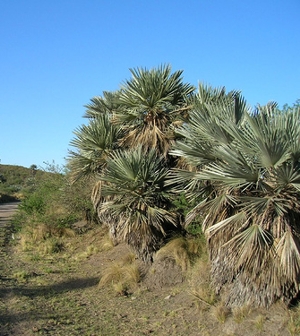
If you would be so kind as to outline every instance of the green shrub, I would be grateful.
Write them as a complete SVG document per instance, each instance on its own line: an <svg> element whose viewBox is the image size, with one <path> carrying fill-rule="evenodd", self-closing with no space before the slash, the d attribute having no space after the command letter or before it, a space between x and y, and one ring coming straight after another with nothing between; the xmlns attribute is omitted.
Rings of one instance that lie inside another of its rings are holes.
<svg viewBox="0 0 300 336"><path fill-rule="evenodd" d="M46 209L46 204L44 198L37 194L38 193L33 193L33 194L24 199L20 205L19 208L23 211L28 215L32 215L37 214L43 215L45 213Z"/></svg>

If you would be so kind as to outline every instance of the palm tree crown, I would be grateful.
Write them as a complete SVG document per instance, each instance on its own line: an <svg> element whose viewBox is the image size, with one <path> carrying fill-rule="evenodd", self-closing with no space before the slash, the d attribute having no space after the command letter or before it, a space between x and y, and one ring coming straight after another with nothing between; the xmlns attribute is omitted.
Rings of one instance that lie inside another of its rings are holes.
<svg viewBox="0 0 300 336"><path fill-rule="evenodd" d="M189 84L184 84L182 80L182 71L177 71L171 73L171 66L161 66L161 67L148 70L143 68L131 69L132 78L124 82L121 88L119 97L120 109L116 115L116 120L125 129L126 133L122 141L122 145L128 147L133 147L137 144L141 145L147 150L150 148L156 148L162 155L166 156L174 137L174 129L182 114L188 109L187 102L188 98L194 90L194 87Z"/></svg>

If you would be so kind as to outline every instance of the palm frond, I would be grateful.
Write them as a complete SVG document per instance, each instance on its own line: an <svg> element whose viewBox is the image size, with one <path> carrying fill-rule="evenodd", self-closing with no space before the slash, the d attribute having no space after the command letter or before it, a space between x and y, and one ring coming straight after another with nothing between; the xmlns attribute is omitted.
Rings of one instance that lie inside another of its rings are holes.
<svg viewBox="0 0 300 336"><path fill-rule="evenodd" d="M240 233L236 235L224 245L224 249L226 247L232 251L233 251L232 265L237 271L241 267L244 269L255 274L260 271L262 265L265 261L269 259L273 241L271 236L269 232L261 228L261 225L253 224L244 230Z"/></svg>
<svg viewBox="0 0 300 336"><path fill-rule="evenodd" d="M230 225L232 230L232 227L236 228L236 232L241 227L245 225L247 225L248 221L246 214L242 212L239 212L234 215L223 220L211 226L206 230L206 234L210 237L212 237L212 236L220 231L226 231L228 225Z"/></svg>
<svg viewBox="0 0 300 336"><path fill-rule="evenodd" d="M102 98L101 96L97 96L92 98L90 103L86 105L85 104L86 111L84 117L89 118L95 118L102 114L113 115L118 111L120 107L120 103L118 99L119 95L119 91L113 92L104 91Z"/></svg>
<svg viewBox="0 0 300 336"><path fill-rule="evenodd" d="M74 180L87 176L99 173L105 166L110 153L118 148L118 141L122 134L120 129L111 124L110 119L107 115L100 115L90 121L88 125L83 125L74 130L75 138L71 140L70 145L76 148L78 151L70 150L68 158Z"/></svg>
<svg viewBox="0 0 300 336"><path fill-rule="evenodd" d="M220 102L208 103L211 97L202 90L203 99L190 112L189 122L178 129L181 139L177 141L171 154L185 159L195 168L190 171L182 169L173 169L170 175L172 186L178 192L187 192L191 198L201 192L206 184L210 186L205 196L186 217L186 223L200 215L205 217L202 225L207 236L212 268L212 280L218 290L228 283L230 293L229 304L248 302L268 306L282 296L287 302L296 295L299 290L300 271L299 266L299 232L298 223L300 219L300 163L300 109L290 110L283 113L277 109L276 104L270 104L264 107L259 106L252 114L243 101L227 102L223 91L219 91Z"/></svg>

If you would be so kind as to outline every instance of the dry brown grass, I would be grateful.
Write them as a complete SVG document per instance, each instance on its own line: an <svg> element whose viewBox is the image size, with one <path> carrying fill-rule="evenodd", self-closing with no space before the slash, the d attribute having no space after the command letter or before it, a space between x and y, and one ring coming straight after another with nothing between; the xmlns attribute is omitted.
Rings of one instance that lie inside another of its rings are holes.
<svg viewBox="0 0 300 336"><path fill-rule="evenodd" d="M260 314L255 318L254 323L257 330L262 331L266 320L266 316L261 314Z"/></svg>
<svg viewBox="0 0 300 336"><path fill-rule="evenodd" d="M233 318L236 323L240 323L244 321L245 318L249 316L252 311L252 308L248 305L243 305L245 306L236 307L232 309L233 317Z"/></svg>
<svg viewBox="0 0 300 336"><path fill-rule="evenodd" d="M219 303L212 307L211 312L214 317L221 323L225 323L226 319L227 319L231 312L229 308L223 303L225 302L219 302Z"/></svg>
<svg viewBox="0 0 300 336"><path fill-rule="evenodd" d="M56 238L57 237L52 237L48 239L47 239L38 245L38 250L41 254L45 255L50 254L57 253L61 252L65 250L65 245L62 239Z"/></svg>
<svg viewBox="0 0 300 336"><path fill-rule="evenodd" d="M111 250L114 246L114 244L110 237L108 233L107 233L103 235L100 240L99 251L106 251Z"/></svg>
<svg viewBox="0 0 300 336"><path fill-rule="evenodd" d="M163 259L168 258L175 260L176 264L180 266L183 271L187 271L190 267L196 258L202 253L203 249L203 242L196 238L192 238L178 237L173 239L160 249L156 254L155 258L159 259Z"/></svg>
<svg viewBox="0 0 300 336"><path fill-rule="evenodd" d="M287 329L291 336L299 335L300 333L300 306L297 307L289 311L288 314Z"/></svg>
<svg viewBox="0 0 300 336"><path fill-rule="evenodd" d="M300 334L300 309L287 310L283 303L275 305L268 310L245 307L239 311L230 312L223 303L219 301L209 283L209 265L204 254L190 264L184 283L151 290L141 279L135 255L128 250L125 245L116 247L110 251L100 252L102 238L106 233L100 227L73 238L54 238L66 244L65 252L60 254L55 253L44 258L37 248L55 237L50 238L35 244L36 249L25 253L18 253L17 246L22 240L16 239L11 249L15 252L6 260L7 268L1 284L4 291L10 279L17 290L7 290L5 297L8 311L14 316L21 316L25 313L32 317L28 321L17 319L12 323L9 319L4 320L3 327L7 335L25 335L36 327L42 332L51 328L50 333L54 335L70 335L82 333L92 335L140 335L144 334L167 335L232 335L241 336L246 334L252 336L264 335L285 336ZM73 259L81 253L86 253L87 259ZM99 270L103 270L99 285L95 283L99 277ZM15 326L20 329L13 332L9 329ZM41 295L45 288L47 295ZM34 300L30 294L35 292ZM54 319L56 324L49 324ZM120 296L133 293L127 297ZM93 255L92 259L87 257Z"/></svg>
<svg viewBox="0 0 300 336"><path fill-rule="evenodd" d="M124 256L118 261L112 262L110 266L105 269L102 273L101 278L99 283L99 287L111 286L117 294L126 294L130 290L135 289L140 280L141 274L138 265L135 260L135 256L131 253Z"/></svg>
<svg viewBox="0 0 300 336"><path fill-rule="evenodd" d="M21 233L18 246L20 250L24 252L29 251L36 251L43 255L61 252L65 249L65 244L64 240L66 239L75 237L75 232L68 228L55 228L51 226L44 224L33 226L29 226Z"/></svg>
<svg viewBox="0 0 300 336"><path fill-rule="evenodd" d="M190 271L188 280L189 286L189 293L193 295L198 301L200 307L207 308L214 305L217 299L215 292L211 285L210 278L210 270L209 265L207 261L199 258Z"/></svg>
<svg viewBox="0 0 300 336"><path fill-rule="evenodd" d="M28 226L26 231L24 231L21 235L21 239L28 242L29 243L34 243L42 241L52 237L75 237L76 234L75 234L74 230L67 228L59 228L44 224L40 224L38 225L29 227Z"/></svg>

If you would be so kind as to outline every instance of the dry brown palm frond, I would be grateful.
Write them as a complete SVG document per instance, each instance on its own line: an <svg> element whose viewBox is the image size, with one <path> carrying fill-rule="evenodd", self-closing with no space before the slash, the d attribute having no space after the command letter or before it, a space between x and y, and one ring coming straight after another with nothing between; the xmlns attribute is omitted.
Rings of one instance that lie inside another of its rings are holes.
<svg viewBox="0 0 300 336"><path fill-rule="evenodd" d="M97 181L94 186L92 190L91 199L93 205L95 210L97 210L101 202L102 197L101 195L101 191L103 182L101 181Z"/></svg>
<svg viewBox="0 0 300 336"><path fill-rule="evenodd" d="M293 235L291 231L286 231L283 235L279 241L276 248L276 253L279 259L280 263L280 268L282 268L282 272L288 279L292 279L298 288L300 268L300 245L299 238Z"/></svg>
<svg viewBox="0 0 300 336"><path fill-rule="evenodd" d="M253 272L256 273L260 271L262 264L269 261L270 254L272 247L272 239L268 231L263 230L259 225L254 224L245 229L241 233L237 234L225 244L223 247L232 251L232 261L231 265L235 270L239 270L241 266Z"/></svg>
<svg viewBox="0 0 300 336"><path fill-rule="evenodd" d="M164 130L162 131L158 126L146 124L141 128L137 128L132 130L126 134L120 143L120 146L123 146L133 148L140 145L147 150L152 148L157 149L165 158L168 153L174 142L174 136L167 135Z"/></svg>

